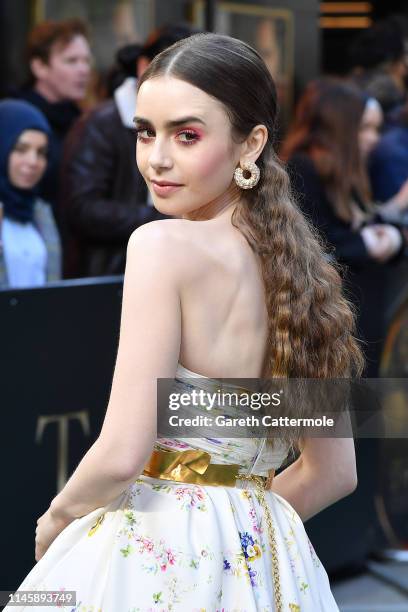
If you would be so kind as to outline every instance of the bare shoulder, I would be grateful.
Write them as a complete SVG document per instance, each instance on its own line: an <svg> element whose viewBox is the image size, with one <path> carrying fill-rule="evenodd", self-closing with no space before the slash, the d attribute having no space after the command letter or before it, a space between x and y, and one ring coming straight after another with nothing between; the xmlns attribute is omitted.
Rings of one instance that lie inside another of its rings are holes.
<svg viewBox="0 0 408 612"><path fill-rule="evenodd" d="M129 240L129 244L133 244L135 243L148 245L154 243L157 245L158 242L174 240L179 232L179 228L183 220L179 219L163 219L149 222L139 226L132 233Z"/></svg>
<svg viewBox="0 0 408 612"><path fill-rule="evenodd" d="M128 244L127 257L143 257L143 259L152 258L154 262L162 266L163 272L168 271L173 274L181 274L184 279L197 271L197 266L203 258L203 254L200 248L200 240L197 240L197 233L194 223L181 219L164 219L150 222L138 227L131 235Z"/></svg>

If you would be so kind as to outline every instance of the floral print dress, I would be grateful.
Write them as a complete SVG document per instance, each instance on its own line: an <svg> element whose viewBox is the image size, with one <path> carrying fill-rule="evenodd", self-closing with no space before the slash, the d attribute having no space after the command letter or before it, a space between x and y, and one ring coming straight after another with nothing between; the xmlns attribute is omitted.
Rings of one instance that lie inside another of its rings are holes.
<svg viewBox="0 0 408 612"><path fill-rule="evenodd" d="M271 612L275 610L272 565L266 524L258 493L252 482L241 481L237 487L205 486L163 480L142 475L112 502L74 521L63 530L21 584L19 590L76 592L76 605L5 607L6 612L58 610L68 612ZM283 612L340 612L332 594L327 573L316 554L298 514L286 500L268 489L265 496L273 518L277 547L283 608ZM267 475L268 469L281 467L289 448L278 439L273 447L258 438L181 438L173 439L159 438L156 446L173 450L200 449L211 452L211 463L240 463L240 473ZM179 364L176 379L179 385L192 385L203 388L208 381L216 381L188 370Z"/></svg>

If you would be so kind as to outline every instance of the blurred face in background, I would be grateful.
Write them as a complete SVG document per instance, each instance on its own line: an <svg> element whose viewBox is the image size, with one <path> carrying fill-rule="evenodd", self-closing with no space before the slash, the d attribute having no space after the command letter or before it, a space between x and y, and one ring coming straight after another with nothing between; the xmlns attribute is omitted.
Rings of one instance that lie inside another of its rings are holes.
<svg viewBox="0 0 408 612"><path fill-rule="evenodd" d="M379 103L373 99L369 99L365 107L362 118L359 131L359 147L362 158L367 159L368 155L373 151L379 140L381 127L383 122L383 114Z"/></svg>
<svg viewBox="0 0 408 612"><path fill-rule="evenodd" d="M164 214L180 217L199 210L203 206L215 203L232 185L234 171L239 162L241 147L232 140L231 123L223 105L200 89L182 80L169 76L151 78L143 83L138 92L135 122L137 133L137 163L151 193L155 207Z"/></svg>
<svg viewBox="0 0 408 612"><path fill-rule="evenodd" d="M46 64L38 58L32 59L31 68L36 80L36 88L49 102L56 102L68 100L76 102L82 100L85 96L91 73L91 52L87 39L81 35L76 35L66 46L56 42L51 49L49 60Z"/></svg>
<svg viewBox="0 0 408 612"><path fill-rule="evenodd" d="M9 181L14 187L25 190L29 190L35 187L42 177L47 167L47 158L48 138L46 134L37 130L25 130L18 139L9 156L8 169Z"/></svg>

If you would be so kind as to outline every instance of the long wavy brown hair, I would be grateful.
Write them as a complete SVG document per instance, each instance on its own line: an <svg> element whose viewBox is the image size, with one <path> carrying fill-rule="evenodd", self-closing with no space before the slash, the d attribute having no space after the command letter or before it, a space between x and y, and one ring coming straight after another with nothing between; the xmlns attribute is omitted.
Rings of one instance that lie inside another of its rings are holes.
<svg viewBox="0 0 408 612"><path fill-rule="evenodd" d="M296 152L304 152L310 156L322 180L336 215L346 222L352 221L353 217L351 206L354 192L368 214L373 211L368 176L359 148L358 136L365 105L365 100L360 90L353 84L334 77L323 77L308 84L299 100L294 119L282 145L279 155L283 161L288 161Z"/></svg>
<svg viewBox="0 0 408 612"><path fill-rule="evenodd" d="M255 188L243 191L241 201L234 211L231 221L243 234L261 263L269 322L268 337L262 372L263 378L335 378L359 376L362 372L364 363L362 353L354 336L355 318L351 305L342 293L342 281L336 266L329 262L318 234L303 216L292 197L288 175L276 155L273 146L277 109L276 92L273 80L262 59L256 51L244 42L226 36L208 33L195 35L179 42L157 55L139 81L139 87L149 79L167 75L186 81L223 103L231 123L233 139L244 140L256 125L262 124L267 127L269 138L257 162L262 177Z"/></svg>

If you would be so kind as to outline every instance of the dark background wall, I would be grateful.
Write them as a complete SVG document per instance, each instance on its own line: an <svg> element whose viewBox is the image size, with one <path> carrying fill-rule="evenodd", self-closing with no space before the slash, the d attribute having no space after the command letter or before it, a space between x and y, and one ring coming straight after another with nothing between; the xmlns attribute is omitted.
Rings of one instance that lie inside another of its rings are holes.
<svg viewBox="0 0 408 612"><path fill-rule="evenodd" d="M355 37L362 31L358 28L321 28L321 70L325 73L344 74L348 71L350 64L347 50ZM392 15L398 15L402 20L406 19L406 34L408 39L408 3L404 0L374 0L367 4L371 5L371 11L364 15L368 17L374 22L378 20L386 18ZM351 16L362 17L364 14L348 12L350 13L337 14L336 17L345 16ZM322 12L322 17L331 14ZM325 5L330 5L332 2L325 2Z"/></svg>
<svg viewBox="0 0 408 612"><path fill-rule="evenodd" d="M27 36L32 20L31 4L26 0L0 0L0 7L0 96L6 95L9 86L22 81L26 75L26 71L24 59L24 50Z"/></svg>

